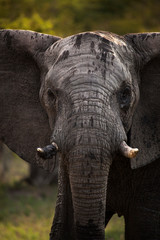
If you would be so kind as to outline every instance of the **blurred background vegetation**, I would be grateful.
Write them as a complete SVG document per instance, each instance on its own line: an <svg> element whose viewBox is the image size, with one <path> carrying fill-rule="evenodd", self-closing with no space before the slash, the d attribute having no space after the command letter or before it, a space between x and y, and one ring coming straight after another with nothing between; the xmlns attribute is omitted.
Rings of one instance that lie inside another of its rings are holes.
<svg viewBox="0 0 160 240"><path fill-rule="evenodd" d="M28 29L53 34L60 36L65 36L84 31L97 30L102 30L114 32L120 34L124 34L128 32L160 31L160 17L159 19L160 4L160 0L0 0L0 28L23 29Z"/></svg>
<svg viewBox="0 0 160 240"><path fill-rule="evenodd" d="M137 32L160 31L160 19L159 15L160 9L160 0L0 0L0 29L6 28L15 29L24 29L47 33L63 37L80 32L97 30L110 31L121 35L130 32ZM29 175L29 166L6 148L4 152L0 157L0 239L5 240L47 240L53 216L57 192L57 188L56 184L50 186L45 183L29 185L23 179ZM115 216L107 228L107 240L124 240L124 220Z"/></svg>

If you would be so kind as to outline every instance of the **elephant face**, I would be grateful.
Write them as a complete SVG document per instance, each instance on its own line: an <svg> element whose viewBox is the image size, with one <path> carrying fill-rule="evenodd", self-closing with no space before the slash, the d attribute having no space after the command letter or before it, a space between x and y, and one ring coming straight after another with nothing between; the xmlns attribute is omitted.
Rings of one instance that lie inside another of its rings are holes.
<svg viewBox="0 0 160 240"><path fill-rule="evenodd" d="M54 167L54 155L58 152L60 153L59 166L59 186L56 212L51 232L51 239L104 239L105 215L108 177L110 166L114 158L121 155L131 159L131 167L135 168L143 166L156 159L160 155L159 144L160 140L159 111L159 47L160 34L136 34L126 35L122 37L111 33L99 32L82 33L63 39L53 36L26 31L2 30L0 34L1 55L0 60L0 79L1 83L0 100L2 104L0 120L0 137L9 147L25 160L39 165L52 171ZM138 150L129 147L126 142L140 149L139 157L134 158ZM48 145L43 148L39 148L36 156L36 147ZM153 106L150 110L147 105Z"/></svg>
<svg viewBox="0 0 160 240"><path fill-rule="evenodd" d="M138 75L135 70L134 66L135 58L133 54L131 56L128 54L131 50L124 41L111 35L106 35L95 33L85 33L63 39L57 42L46 51L45 63L47 70L45 75L43 78L43 83L41 87L40 94L43 105L48 114L49 118L50 126L53 131L52 140L59 144L57 145L62 148L65 146L65 140L69 134L78 123L80 129L82 125L85 127L84 123L85 119L81 119L81 123L77 118L78 116L89 115L86 117L92 119L92 125L94 125L96 120L94 115L98 114L102 116L104 119L103 123L107 125L106 118L111 117L115 123L114 126L121 128L116 130L121 136L118 143L119 145L121 140L126 140L126 134L130 128L134 110L139 98L138 84ZM112 125L105 128L111 128L107 130L102 127L102 131L110 131L111 136L113 129ZM70 138L74 141L69 145L73 145L76 139Z"/></svg>

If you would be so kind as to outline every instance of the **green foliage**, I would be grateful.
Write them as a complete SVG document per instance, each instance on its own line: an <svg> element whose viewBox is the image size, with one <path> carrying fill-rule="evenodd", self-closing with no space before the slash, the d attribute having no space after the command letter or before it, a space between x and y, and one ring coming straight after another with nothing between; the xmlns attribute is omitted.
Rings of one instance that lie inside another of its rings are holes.
<svg viewBox="0 0 160 240"><path fill-rule="evenodd" d="M106 235L105 239L108 240L124 240L124 221L123 217L119 218L119 217L116 216L118 215L114 215L111 220L107 226L106 231Z"/></svg>
<svg viewBox="0 0 160 240"><path fill-rule="evenodd" d="M38 240L36 239L43 240L48 239L49 233L53 218L56 201L57 191L57 186L44 186L38 187L28 186L22 179L28 175L28 165L22 159L12 156L12 161L10 161L10 169L6 173L5 179L3 179L3 183L0 181L0 239L7 240Z"/></svg>
<svg viewBox="0 0 160 240"><path fill-rule="evenodd" d="M122 34L129 32L150 31L160 31L160 20L159 16L160 2L159 0L136 0L132 1L128 0L20 0L0 0L0 28L27 29L63 36L65 36L83 31L100 30L110 31Z"/></svg>
<svg viewBox="0 0 160 240"><path fill-rule="evenodd" d="M17 188L16 184L11 186L6 184L0 186L0 209L1 207L0 216L0 239L7 240L11 239L14 240L35 240L39 239L41 240L48 239L48 237L50 230L54 213L56 195L57 189L56 191L56 186L41 188L30 187L21 183Z"/></svg>
<svg viewBox="0 0 160 240"><path fill-rule="evenodd" d="M53 22L52 22L49 20L43 20L39 14L37 13L33 13L32 17L27 17L23 14L21 14L18 18L13 21L9 23L8 22L9 28L14 29L32 29L30 30L34 29L39 32L53 33L54 35L53 28ZM5 27L5 25L3 22L2 25L3 26Z"/></svg>

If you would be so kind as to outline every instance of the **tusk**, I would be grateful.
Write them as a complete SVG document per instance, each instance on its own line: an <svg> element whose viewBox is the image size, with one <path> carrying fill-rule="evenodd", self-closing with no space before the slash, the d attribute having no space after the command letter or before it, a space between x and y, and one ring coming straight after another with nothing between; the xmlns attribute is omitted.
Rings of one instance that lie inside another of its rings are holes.
<svg viewBox="0 0 160 240"><path fill-rule="evenodd" d="M58 147L56 143L54 142L53 142L49 145L48 145L43 148L37 148L37 152L39 156L45 159L51 159L58 151Z"/></svg>
<svg viewBox="0 0 160 240"><path fill-rule="evenodd" d="M139 149L137 148L133 148L129 147L125 141L123 141L120 145L120 150L124 157L125 156L127 158L133 159L132 158L136 157L136 156L139 151Z"/></svg>
<svg viewBox="0 0 160 240"><path fill-rule="evenodd" d="M37 148L37 152L44 153L44 150L41 148Z"/></svg>
<svg viewBox="0 0 160 240"><path fill-rule="evenodd" d="M58 151L58 145L54 142L50 143L56 148L56 151Z"/></svg>

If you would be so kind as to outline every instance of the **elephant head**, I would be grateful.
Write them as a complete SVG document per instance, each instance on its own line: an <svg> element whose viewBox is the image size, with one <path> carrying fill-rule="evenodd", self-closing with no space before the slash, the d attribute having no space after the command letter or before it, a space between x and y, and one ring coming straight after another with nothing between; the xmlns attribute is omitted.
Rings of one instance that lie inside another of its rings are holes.
<svg viewBox="0 0 160 240"><path fill-rule="evenodd" d="M160 55L160 33L129 34L122 36L106 32L89 32L79 34L62 39L58 37L22 30L1 30L0 35L0 79L1 83L0 92L1 109L0 124L0 137L12 150L25 160L53 171L54 161L54 156L58 152L60 156L59 161L59 176L57 206L51 233L51 239L95 239L104 239L105 215L108 176L110 167L114 158L123 155L125 159L130 158L131 168L139 168L157 159L160 155L159 97L160 87L159 71ZM129 147L127 143L132 146L138 147L140 151L136 158L138 149Z"/></svg>

